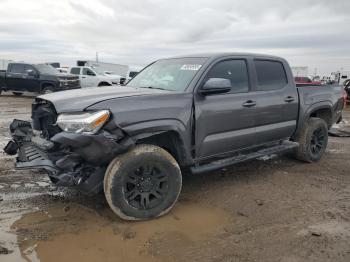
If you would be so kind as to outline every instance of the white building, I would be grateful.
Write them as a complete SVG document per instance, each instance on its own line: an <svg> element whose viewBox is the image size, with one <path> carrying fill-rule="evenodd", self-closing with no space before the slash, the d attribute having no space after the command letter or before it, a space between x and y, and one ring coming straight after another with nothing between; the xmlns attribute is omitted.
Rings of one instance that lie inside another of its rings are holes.
<svg viewBox="0 0 350 262"><path fill-rule="evenodd" d="M300 66L296 67L291 67L294 78L295 77L299 76L300 77L304 77L308 76L308 67L306 66Z"/></svg>

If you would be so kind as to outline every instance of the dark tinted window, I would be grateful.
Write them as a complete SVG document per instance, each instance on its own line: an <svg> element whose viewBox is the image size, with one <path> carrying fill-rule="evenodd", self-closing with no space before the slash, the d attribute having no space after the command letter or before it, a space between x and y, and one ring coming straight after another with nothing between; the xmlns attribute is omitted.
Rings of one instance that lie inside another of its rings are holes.
<svg viewBox="0 0 350 262"><path fill-rule="evenodd" d="M83 68L83 75L95 76L95 73L91 70L87 68Z"/></svg>
<svg viewBox="0 0 350 262"><path fill-rule="evenodd" d="M256 60L254 61L257 74L258 81L257 90L265 91L272 90L280 89L284 87L287 83L287 79L285 71L283 66L282 63L275 61Z"/></svg>
<svg viewBox="0 0 350 262"><path fill-rule="evenodd" d="M12 64L10 70L11 73L18 73L23 74L24 72L24 64Z"/></svg>
<svg viewBox="0 0 350 262"><path fill-rule="evenodd" d="M131 78L135 77L138 73L139 72L134 71L130 71L129 76Z"/></svg>
<svg viewBox="0 0 350 262"><path fill-rule="evenodd" d="M80 73L80 68L76 67L75 68L71 68L70 73L72 74L79 75Z"/></svg>
<svg viewBox="0 0 350 262"><path fill-rule="evenodd" d="M231 80L232 90L228 93L234 93L249 92L249 85L247 67L245 60L228 60L224 61L218 63L212 68L208 74L207 79L212 78L223 78Z"/></svg>

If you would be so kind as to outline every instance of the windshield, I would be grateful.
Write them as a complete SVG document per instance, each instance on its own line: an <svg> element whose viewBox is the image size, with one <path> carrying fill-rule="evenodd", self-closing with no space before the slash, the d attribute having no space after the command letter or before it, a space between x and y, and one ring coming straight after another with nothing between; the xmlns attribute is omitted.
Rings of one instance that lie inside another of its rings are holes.
<svg viewBox="0 0 350 262"><path fill-rule="evenodd" d="M142 88L147 88L162 89L170 91L184 91L193 79L195 75L205 62L206 58L179 58L177 59L169 59L159 60L149 66L142 71L133 78L127 85L128 86Z"/></svg>
<svg viewBox="0 0 350 262"><path fill-rule="evenodd" d="M40 73L45 74L54 74L54 75L58 73L56 69L50 65L44 64L38 64L36 65L35 66L35 67Z"/></svg>

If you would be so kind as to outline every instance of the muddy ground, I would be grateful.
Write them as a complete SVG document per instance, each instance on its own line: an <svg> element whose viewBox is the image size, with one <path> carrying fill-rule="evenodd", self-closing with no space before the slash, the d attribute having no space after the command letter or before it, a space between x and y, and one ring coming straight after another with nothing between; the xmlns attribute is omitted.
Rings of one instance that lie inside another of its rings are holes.
<svg viewBox="0 0 350 262"><path fill-rule="evenodd" d="M180 200L171 213L159 219L145 222L125 222L115 217L108 207L103 195L90 198L82 196L77 191L52 186L43 172L14 171L13 166L14 158L0 154L0 261L202 261L280 261L285 262L308 261L350 261L350 138L331 138L326 153L321 162L313 164L302 163L285 156L267 160L258 160L241 164L223 171L193 176L186 174ZM9 141L8 126L12 118L29 119L32 97L18 97L3 94L0 98L0 148ZM350 111L346 111L344 119L350 122Z"/></svg>

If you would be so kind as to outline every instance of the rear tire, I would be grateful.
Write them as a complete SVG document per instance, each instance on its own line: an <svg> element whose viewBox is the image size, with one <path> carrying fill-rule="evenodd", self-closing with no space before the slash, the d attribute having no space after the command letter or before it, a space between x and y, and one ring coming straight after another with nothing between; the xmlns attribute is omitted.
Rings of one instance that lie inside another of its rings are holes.
<svg viewBox="0 0 350 262"><path fill-rule="evenodd" d="M14 95L19 96L23 95L23 93L19 92L12 92Z"/></svg>
<svg viewBox="0 0 350 262"><path fill-rule="evenodd" d="M322 119L318 118L310 118L307 123L305 123L304 127L296 141L300 144L296 151L296 158L303 161L311 163L312 162L316 162L320 160L327 146L328 142L328 130L326 122Z"/></svg>
<svg viewBox="0 0 350 262"><path fill-rule="evenodd" d="M117 157L110 163L106 171L104 182L104 190L107 201L112 210L121 218L127 220L142 220L159 217L167 213L175 204L181 191L182 183L182 176L179 166L174 158L166 151L158 146L148 145L138 145L128 152Z"/></svg>

